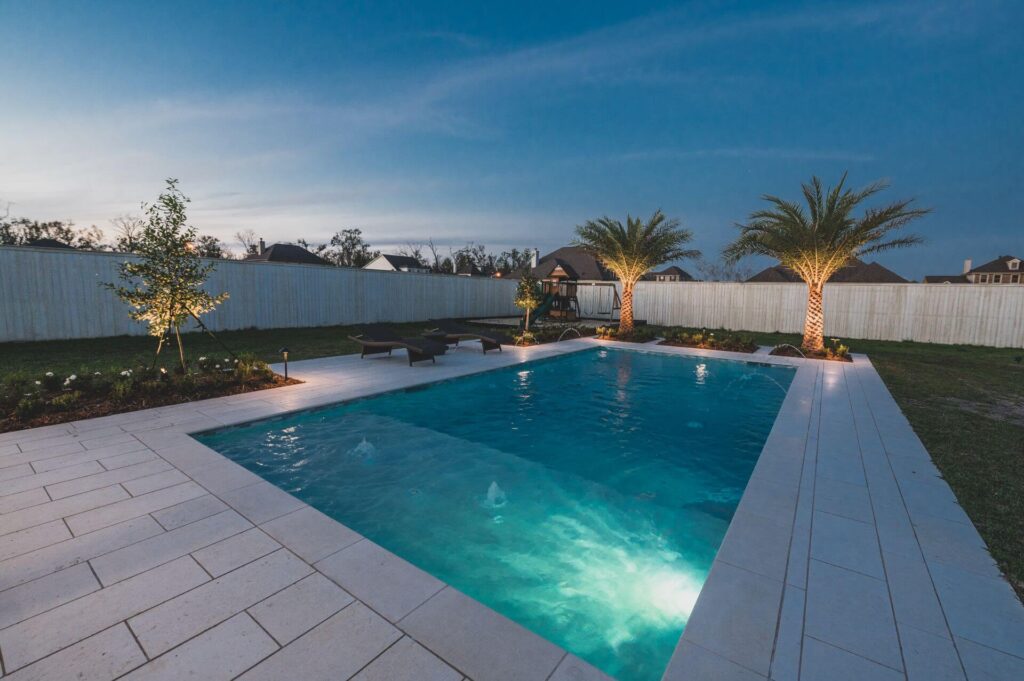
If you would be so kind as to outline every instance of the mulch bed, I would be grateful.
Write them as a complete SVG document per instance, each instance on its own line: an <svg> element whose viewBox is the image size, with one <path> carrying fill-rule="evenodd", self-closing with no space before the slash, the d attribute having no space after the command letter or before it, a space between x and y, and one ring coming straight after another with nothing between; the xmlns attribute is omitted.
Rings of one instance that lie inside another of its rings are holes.
<svg viewBox="0 0 1024 681"><path fill-rule="evenodd" d="M23 420L10 416L0 419L0 433L8 432L111 415L121 413L190 402L212 398L240 394L298 384L303 382L292 378L286 379L276 374L273 379L256 382L252 381L241 383L226 383L209 386L201 386L198 390L184 395L171 392L164 394L153 394L142 396L135 396L127 402L114 402L107 397L83 398L79 404L67 411L45 413L27 420Z"/></svg>
<svg viewBox="0 0 1024 681"><path fill-rule="evenodd" d="M802 354L792 347L777 347L770 352L771 355L778 356L801 358L829 361L846 362L853 362L852 358L848 355L844 357L830 356L823 353L808 353Z"/></svg>
<svg viewBox="0 0 1024 681"><path fill-rule="evenodd" d="M751 347L744 347L740 348L732 347L727 348L715 347L707 347L702 345L669 340L664 340L659 343L660 345L701 349L717 350L719 351L743 353L752 354L757 350L757 346Z"/></svg>

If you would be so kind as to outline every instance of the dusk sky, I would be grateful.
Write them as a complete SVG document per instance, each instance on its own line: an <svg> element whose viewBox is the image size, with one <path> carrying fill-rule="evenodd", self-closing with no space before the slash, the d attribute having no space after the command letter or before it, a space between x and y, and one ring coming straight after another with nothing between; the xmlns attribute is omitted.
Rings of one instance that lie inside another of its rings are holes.
<svg viewBox="0 0 1024 681"><path fill-rule="evenodd" d="M0 198L15 215L109 228L109 220L157 196L166 177L179 177L196 227L230 242L239 229L251 228L270 241L327 240L334 231L357 226L377 248L428 240L455 248L470 240L496 250L512 246L551 250L571 241L574 226L589 218L664 211L695 232L695 246L714 259L765 192L794 198L813 173L832 183L846 170L855 186L885 177L893 186L881 199L915 197L934 212L914 226L928 244L876 258L907 278L959 271L964 257L981 263L1006 252L1024 257L1024 39L1024 2L930 0L868 3L724 2L522 2L508 3L60 2L0 0L0 83Z"/></svg>

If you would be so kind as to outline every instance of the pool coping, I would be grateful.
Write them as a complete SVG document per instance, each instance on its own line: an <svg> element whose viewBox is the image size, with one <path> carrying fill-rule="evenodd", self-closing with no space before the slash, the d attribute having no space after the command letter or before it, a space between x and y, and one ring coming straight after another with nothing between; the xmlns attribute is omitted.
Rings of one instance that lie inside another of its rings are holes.
<svg viewBox="0 0 1024 681"><path fill-rule="evenodd" d="M443 357L438 364L407 367L403 358L362 360L352 356L291 363L291 373L305 384L0 435L0 471L12 459L32 466L38 460L94 461L128 445L151 451L181 476L172 486L96 502L96 507L60 517L72 532L87 517L123 514L127 504L160 505L154 495L195 494L180 505L210 496L237 513L309 567L355 595L349 606L240 671L254 676L356 603L393 639L359 668L372 670L386 663L413 665L443 661L460 676L502 679L607 679L595 668L401 560L195 440L191 434L601 346L797 367L797 371L664 678L815 678L815 669L840 664L878 678L916 678L922 650L964 678L1017 663L1023 655L1014 645L1014 635L1024 641L1024 611L1010 589L1008 599L991 572L991 558L901 413L866 357L856 356L852 364L586 339L482 355L468 347ZM842 616L844 605L831 603L829 589L818 588L817 569L849 572L851 603L861 594L878 597L878 584L856 580L874 579L885 587L889 616L879 607L846 629L819 611L825 602ZM382 606L381 595L338 574L330 559L368 544L377 569L394 577L375 587L390 593L411 591L425 597L410 610ZM212 671L225 661L195 656L196 641L222 632L232 616L160 656L125 641L126 670L190 663ZM881 577L858 573L862 567L841 549L847 527L869 530L882 567ZM965 578L978 597L997 606L1004 637L977 624L956 599ZM69 600L0 630L0 656L10 665L11 631L38 633L78 600ZM67 634L69 644L17 666L72 664L61 656L84 645L119 626L135 635L130 623L141 611L104 631ZM900 659L882 659L858 640L867 624L891 628ZM821 417L823 406L830 414L845 401L852 406L835 429ZM832 461L831 447L861 467L864 484L856 484L856 472ZM63 502L48 495L29 508L58 513ZM936 546L954 541L959 555L936 554ZM840 492L814 494L818 485L850 485ZM1 562L32 563L34 551ZM866 498L871 523L851 517L863 512ZM40 565L46 580L55 567ZM953 573L959 588L947 588Z"/></svg>

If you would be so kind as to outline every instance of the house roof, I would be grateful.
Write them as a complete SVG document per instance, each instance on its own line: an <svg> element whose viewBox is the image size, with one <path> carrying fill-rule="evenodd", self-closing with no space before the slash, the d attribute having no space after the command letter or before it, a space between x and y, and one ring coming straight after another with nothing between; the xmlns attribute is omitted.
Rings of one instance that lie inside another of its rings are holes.
<svg viewBox="0 0 1024 681"><path fill-rule="evenodd" d="M839 270L829 279L829 283L909 283L906 279L876 262L866 263L856 258L851 258L845 266ZM780 265L767 268L745 281L764 283L793 282L802 282L801 278L790 268Z"/></svg>
<svg viewBox="0 0 1024 681"><path fill-rule="evenodd" d="M970 270L970 273L989 273L1014 272L1022 271L1020 264L1016 270L1011 270L1009 266L1009 262L1015 260L1020 261L1024 259L1009 255L1002 255L996 259L981 265Z"/></svg>
<svg viewBox="0 0 1024 681"><path fill-rule="evenodd" d="M964 274L958 274L956 275L928 275L924 277L924 283L969 283L969 281Z"/></svg>
<svg viewBox="0 0 1024 681"><path fill-rule="evenodd" d="M559 265L571 279L588 280L614 280L615 278L599 261L596 257L580 247L568 246L556 250L540 258L537 266L530 272L537 278L544 278L549 276Z"/></svg>
<svg viewBox="0 0 1024 681"><path fill-rule="evenodd" d="M29 241L24 245L39 248L67 249L75 250L73 246L55 239L49 238L42 238Z"/></svg>
<svg viewBox="0 0 1024 681"><path fill-rule="evenodd" d="M652 272L647 273L647 277L652 278L658 276L678 276L681 281L693 281L693 277L688 272L677 266L670 266L660 271Z"/></svg>
<svg viewBox="0 0 1024 681"><path fill-rule="evenodd" d="M425 269L425 267L420 261L415 258L410 256L400 255L382 254L380 257L384 258L391 266L397 270L406 269Z"/></svg>
<svg viewBox="0 0 1024 681"><path fill-rule="evenodd" d="M331 265L329 262L298 245L278 243L266 248L261 254L253 254L246 257L245 261L262 262L276 262L323 265Z"/></svg>

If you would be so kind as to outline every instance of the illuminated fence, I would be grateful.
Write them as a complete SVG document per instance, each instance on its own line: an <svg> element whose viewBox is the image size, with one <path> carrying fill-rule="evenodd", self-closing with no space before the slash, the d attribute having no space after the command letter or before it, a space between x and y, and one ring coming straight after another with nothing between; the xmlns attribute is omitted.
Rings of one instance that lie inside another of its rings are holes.
<svg viewBox="0 0 1024 681"><path fill-rule="evenodd" d="M322 326L344 324L417 321L443 317L491 317L519 315L512 303L516 282L509 280L360 270L307 265L220 261L208 284L211 292L229 291L230 299L204 319L213 330ZM836 337L1024 347L1024 286L953 284L843 284L825 286L826 332ZM123 254L28 248L0 247L0 342L145 334L145 329L128 318L126 307L99 283L115 281ZM713 282L643 282L637 286L635 316L654 324L759 331L801 332L807 294L804 285ZM607 319L612 307L612 286L580 284L577 292L584 317Z"/></svg>
<svg viewBox="0 0 1024 681"><path fill-rule="evenodd" d="M380 322L405 322L447 317L501 316L518 314L512 303L516 283L509 280L409 273L385 272L311 265L219 261L207 285L211 292L228 291L230 299L203 319L213 330L320 326ZM118 264L128 256L118 254L31 248L0 247L0 342L145 334L145 328L129 319L126 308L113 293L99 283L116 281Z"/></svg>
<svg viewBox="0 0 1024 681"><path fill-rule="evenodd" d="M825 286L826 333L835 337L886 340L905 340L951 344L971 344L1001 347L1024 347L1024 286L955 284L835 284ZM635 318L661 325L771 332L802 332L806 302L806 287L802 284L776 284L717 282L641 282L635 294ZM607 317L603 312L609 309L610 287L579 285L578 294L583 315Z"/></svg>

